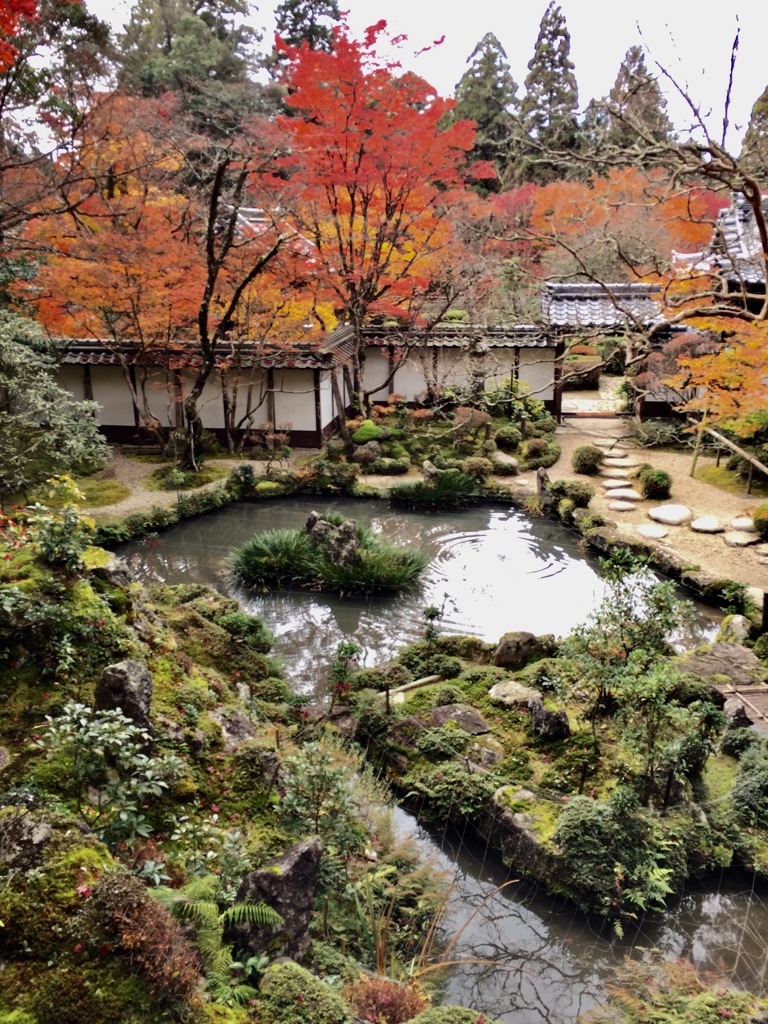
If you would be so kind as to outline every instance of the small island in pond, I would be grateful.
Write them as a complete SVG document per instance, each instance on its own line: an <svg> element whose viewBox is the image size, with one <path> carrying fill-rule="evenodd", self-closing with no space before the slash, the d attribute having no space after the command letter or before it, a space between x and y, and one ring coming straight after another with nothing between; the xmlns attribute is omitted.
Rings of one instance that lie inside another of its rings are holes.
<svg viewBox="0 0 768 1024"><path fill-rule="evenodd" d="M423 550L394 545L382 539L368 528L357 526L354 521L330 514L325 516L311 512L304 530L292 529L271 530L255 536L230 556L229 569L234 582L253 590L264 591L297 587L318 592L336 593L343 596L401 591L414 585L428 563L428 556Z"/></svg>

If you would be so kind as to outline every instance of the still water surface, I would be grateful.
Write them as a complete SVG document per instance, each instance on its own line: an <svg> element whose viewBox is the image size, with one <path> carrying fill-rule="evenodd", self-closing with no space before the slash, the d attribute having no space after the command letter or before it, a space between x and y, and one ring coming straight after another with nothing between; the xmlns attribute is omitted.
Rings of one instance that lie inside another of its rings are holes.
<svg viewBox="0 0 768 1024"><path fill-rule="evenodd" d="M443 631L475 635L493 643L510 628L564 636L594 609L605 593L595 565L580 552L578 536L554 522L528 519L516 511L482 508L432 515L388 511L378 502L309 498L230 506L209 516L186 522L150 541L129 544L120 551L139 580L173 583L204 582L240 599L247 611L261 616L277 638L275 648L296 688L306 692L322 690L337 641L352 638L363 648L362 662L374 665L421 635L421 611L428 603L444 607ZM603 985L626 953L640 957L643 948L659 947L667 957L683 956L704 970L720 970L738 986L764 992L768 987L768 907L746 879L743 884L715 879L704 889L687 891L662 919L646 920L620 943L572 907L521 881L492 895L510 877L498 858L474 842L424 832L413 817L397 809L398 828L418 841L425 854L457 879L446 922L448 934L459 929L490 896L463 933L456 951L465 959L494 960L494 964L454 968L447 983L447 1001L469 1005L508 1024L568 1024L604 998ZM257 531L303 526L310 511L336 511L372 527L393 542L424 547L432 558L420 588L409 594L367 600L331 598L298 590L283 594L251 595L233 588L226 579L225 557ZM697 628L698 637L711 635L717 624L714 615L702 611Z"/></svg>

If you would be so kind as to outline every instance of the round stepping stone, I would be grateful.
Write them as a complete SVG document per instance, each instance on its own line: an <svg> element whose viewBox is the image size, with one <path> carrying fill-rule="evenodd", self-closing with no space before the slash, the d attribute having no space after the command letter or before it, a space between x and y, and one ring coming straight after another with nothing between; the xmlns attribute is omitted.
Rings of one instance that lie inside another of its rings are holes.
<svg viewBox="0 0 768 1024"><path fill-rule="evenodd" d="M636 509L636 505L632 502L628 501L613 501L608 504L608 509L612 511L623 512L633 511Z"/></svg>
<svg viewBox="0 0 768 1024"><path fill-rule="evenodd" d="M668 531L664 526L653 524L644 524L636 527L636 532L647 539L655 539L659 540L668 536Z"/></svg>
<svg viewBox="0 0 768 1024"><path fill-rule="evenodd" d="M621 479L625 480L630 478L630 470L627 468L619 468L610 467L606 468L601 468L600 475L606 478Z"/></svg>
<svg viewBox="0 0 768 1024"><path fill-rule="evenodd" d="M611 490L611 498L618 501L639 502L643 500L643 496L638 492L630 488L619 488L617 489Z"/></svg>
<svg viewBox="0 0 768 1024"><path fill-rule="evenodd" d="M626 479L604 478L606 479L601 480L601 485L604 489L608 490L622 488L626 488L628 484Z"/></svg>
<svg viewBox="0 0 768 1024"><path fill-rule="evenodd" d="M686 506L678 504L664 505L648 510L648 516L655 521L668 525L681 525L688 522L693 519L693 514L690 509Z"/></svg>
<svg viewBox="0 0 768 1024"><path fill-rule="evenodd" d="M627 469L634 469L639 465L636 461L632 460L627 457L606 457L602 464L607 467L611 467Z"/></svg>
<svg viewBox="0 0 768 1024"><path fill-rule="evenodd" d="M730 527L732 531L742 531L748 533L756 533L753 520L750 516L740 516L734 518L731 522Z"/></svg>
<svg viewBox="0 0 768 1024"><path fill-rule="evenodd" d="M690 524L690 529L696 532L709 534L722 533L725 528L719 519L715 516L702 516L694 520Z"/></svg>
<svg viewBox="0 0 768 1024"><path fill-rule="evenodd" d="M747 547L758 543L760 539L758 535L754 533L749 533L743 530L726 531L723 535L723 539L726 545L733 547Z"/></svg>

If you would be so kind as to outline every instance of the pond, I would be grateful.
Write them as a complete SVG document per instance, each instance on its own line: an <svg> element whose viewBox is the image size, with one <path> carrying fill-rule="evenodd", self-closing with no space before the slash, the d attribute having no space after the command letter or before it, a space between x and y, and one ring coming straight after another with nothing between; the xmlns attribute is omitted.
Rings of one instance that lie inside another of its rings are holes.
<svg viewBox="0 0 768 1024"><path fill-rule="evenodd" d="M443 608L442 631L470 635L495 643L509 629L564 636L599 604L606 589L597 574L597 562L583 555L581 535L552 520L529 518L513 509L481 507L435 514L388 510L381 502L316 497L233 505L207 516L185 522L151 540L132 542L119 550L138 580L178 583L204 582L239 599L246 610L262 617L275 636L275 652L283 661L292 684L299 692L314 693L323 688L336 645L341 639L352 639L362 648L361 663L369 665L391 658L400 647L421 637L422 611L428 604ZM394 543L425 548L431 561L418 589L398 595L365 599L318 595L297 589L280 594L253 594L240 590L227 581L225 561L229 553L257 532L286 527L303 528L313 507L322 513L334 511L372 528ZM701 610L695 638L713 634L718 616L711 610Z"/></svg>
<svg viewBox="0 0 768 1024"><path fill-rule="evenodd" d="M337 642L351 637L364 649L360 660L369 665L386 659L422 633L422 609L430 603L443 608L442 630L446 632L476 635L492 643L511 628L564 636L596 607L605 592L594 562L582 553L579 535L550 520L530 519L511 509L482 507L433 515L388 511L380 502L295 498L273 502L234 505L211 515L187 522L151 540L127 545L120 551L138 580L174 583L204 582L240 599L247 610L262 617L276 636L276 649L294 686L308 693L322 691ZM414 817L397 808L397 827L419 843L424 853L456 878L445 924L449 936L477 912L459 940L456 952L463 958L494 962L453 968L446 982L447 1001L465 1004L509 1024L567 1024L604 999L604 984L625 954L640 956L644 948L658 947L666 957L686 956L702 969L722 970L736 985L763 992L768 955L760 936L768 934L768 909L747 880L743 887L730 882L686 892L662 918L644 920L620 942L570 905L520 881L498 893L493 891L510 877L498 857L474 841L424 832ZM303 526L311 509L341 513L371 527L393 542L424 547L432 559L421 585L415 592L369 600L331 598L298 590L282 594L253 595L240 592L227 581L225 558L256 531ZM714 634L719 616L711 609L700 608L693 641Z"/></svg>

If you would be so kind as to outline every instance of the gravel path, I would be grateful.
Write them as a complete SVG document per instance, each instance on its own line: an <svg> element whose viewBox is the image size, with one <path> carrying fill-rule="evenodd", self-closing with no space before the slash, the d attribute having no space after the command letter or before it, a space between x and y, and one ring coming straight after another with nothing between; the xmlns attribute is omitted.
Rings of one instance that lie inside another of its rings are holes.
<svg viewBox="0 0 768 1024"><path fill-rule="evenodd" d="M645 541L674 550L712 574L768 590L768 544L759 544L745 548L733 548L726 545L721 535L696 534L686 526L668 527L668 536L660 541ZM746 495L733 495L690 476L691 453L637 450L636 460L640 462L647 461L671 474L673 481L671 503L687 505L697 515L716 515L726 526L735 516L751 513L761 501ZM101 475L118 479L131 488L132 494L121 503L90 510L99 520L122 518L134 512L147 511L153 506L167 507L176 503L176 493L153 490L146 487L145 480L158 466L128 458L117 449ZM602 439L625 437L630 433L627 420L610 417L571 417L558 428L557 435L562 447L562 454L557 464L548 471L552 479L588 479L572 473L571 456L576 447ZM608 509L610 497L600 484L600 478L591 478L597 491L590 507L615 523L625 536L637 539L636 526L651 523L647 510L663 503L642 500L629 512L615 512ZM403 477L371 477L365 482L383 489L402 481ZM261 463L236 458L231 460L216 460L216 464L229 470L242 463L250 464L258 473ZM522 484L535 494L535 474L529 473L514 479L516 485ZM290 458L293 463L310 453L294 452ZM502 478L501 483L511 483L510 478Z"/></svg>

